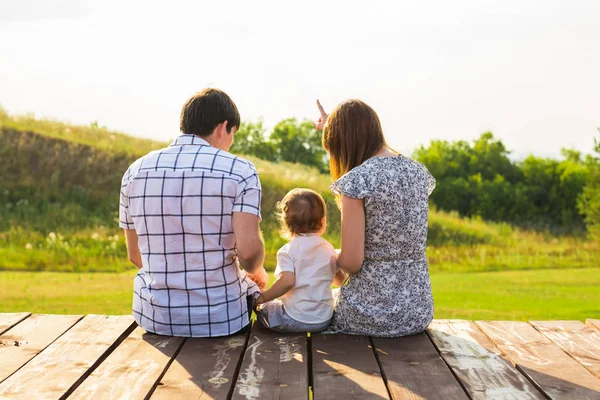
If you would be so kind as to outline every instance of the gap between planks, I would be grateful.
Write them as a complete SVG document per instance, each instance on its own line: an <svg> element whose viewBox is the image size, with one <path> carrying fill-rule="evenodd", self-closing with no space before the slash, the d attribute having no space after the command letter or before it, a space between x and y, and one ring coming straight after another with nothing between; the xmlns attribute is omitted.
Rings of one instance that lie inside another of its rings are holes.
<svg viewBox="0 0 600 400"><path fill-rule="evenodd" d="M30 312L24 312L20 313L0 313L0 336L24 320L28 318L31 314Z"/></svg>
<svg viewBox="0 0 600 400"><path fill-rule="evenodd" d="M559 347L567 354L576 361L582 365L598 378L600 378L600 332L587 326L583 323L579 321L529 321L534 328Z"/></svg>
<svg viewBox="0 0 600 400"><path fill-rule="evenodd" d="M32 398L63 398L82 382L116 347L120 341L135 324L131 316L118 316L88 315L79 321L16 372L0 384L0 398L21 398L25 396Z"/></svg>
<svg viewBox="0 0 600 400"><path fill-rule="evenodd" d="M473 321L463 320L434 320L427 329L428 334L444 360L469 396L473 399L504 398L535 399L544 399L543 394L531 383L529 379L510 362L504 356L496 344L485 335Z"/></svg>
<svg viewBox="0 0 600 400"><path fill-rule="evenodd" d="M548 397L559 399L565 398L590 399L598 399L600 395L600 380L562 349L527 322L509 321L476 321L477 325L516 367Z"/></svg>

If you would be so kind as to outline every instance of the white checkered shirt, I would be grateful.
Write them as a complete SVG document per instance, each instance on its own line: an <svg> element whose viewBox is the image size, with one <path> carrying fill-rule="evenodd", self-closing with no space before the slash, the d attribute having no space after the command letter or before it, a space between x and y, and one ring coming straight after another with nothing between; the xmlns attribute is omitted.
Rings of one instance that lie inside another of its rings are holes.
<svg viewBox="0 0 600 400"><path fill-rule="evenodd" d="M254 165L250 162L213 147L205 140L194 135L185 134L178 137L169 147L152 152L133 163L123 177L120 199L120 228L135 229L138 236L143 265L134 279L133 314L138 324L148 331L163 335L197 337L223 336L237 332L249 324L246 296L257 291L257 287L236 264L236 247L232 226L232 212L245 212L260 216L261 185Z"/></svg>

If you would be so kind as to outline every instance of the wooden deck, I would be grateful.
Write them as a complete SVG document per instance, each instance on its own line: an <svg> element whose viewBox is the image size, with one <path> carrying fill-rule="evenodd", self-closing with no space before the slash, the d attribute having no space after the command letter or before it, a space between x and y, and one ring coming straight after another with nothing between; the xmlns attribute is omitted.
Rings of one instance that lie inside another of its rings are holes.
<svg viewBox="0 0 600 400"><path fill-rule="evenodd" d="M145 333L129 316L0 314L0 399L147 399L338 399L494 399L600 399L600 320L536 322L435 320L425 333L404 338L388 339L340 335L277 334L257 325L247 334L224 338L200 339L172 338Z"/></svg>

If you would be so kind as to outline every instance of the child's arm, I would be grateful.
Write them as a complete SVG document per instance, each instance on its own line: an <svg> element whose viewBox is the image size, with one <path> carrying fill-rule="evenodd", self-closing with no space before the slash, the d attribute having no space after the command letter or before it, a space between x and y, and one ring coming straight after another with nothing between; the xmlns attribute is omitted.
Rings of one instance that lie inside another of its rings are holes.
<svg viewBox="0 0 600 400"><path fill-rule="evenodd" d="M266 302L277 298L285 294L295 286L295 274L292 272L284 271L279 275L277 279L271 287L263 291L257 300L257 304L261 304Z"/></svg>

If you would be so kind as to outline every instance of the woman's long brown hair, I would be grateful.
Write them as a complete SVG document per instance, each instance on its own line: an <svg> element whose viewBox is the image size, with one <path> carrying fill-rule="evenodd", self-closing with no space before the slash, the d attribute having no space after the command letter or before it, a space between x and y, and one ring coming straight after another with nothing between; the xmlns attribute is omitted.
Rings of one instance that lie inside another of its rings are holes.
<svg viewBox="0 0 600 400"><path fill-rule="evenodd" d="M372 108L360 100L350 99L339 104L330 114L323 132L322 141L323 147L330 153L330 170L331 176L334 181L352 169L376 154L383 147L388 147L383 134L379 118Z"/></svg>

